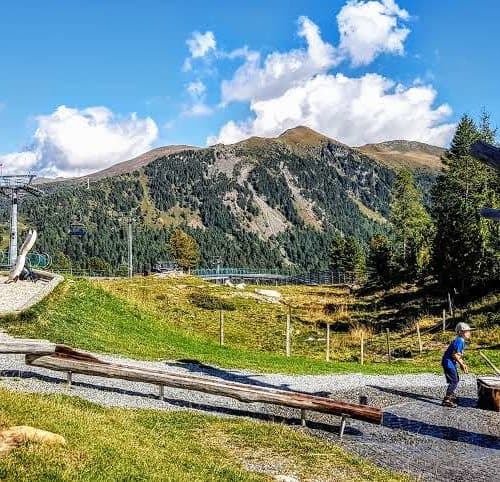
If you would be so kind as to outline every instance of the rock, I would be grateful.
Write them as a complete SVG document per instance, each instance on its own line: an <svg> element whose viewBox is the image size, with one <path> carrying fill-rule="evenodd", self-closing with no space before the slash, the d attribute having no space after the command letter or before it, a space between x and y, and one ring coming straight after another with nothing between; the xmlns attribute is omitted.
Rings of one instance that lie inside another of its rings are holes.
<svg viewBox="0 0 500 482"><path fill-rule="evenodd" d="M274 290L260 289L255 289L256 293L266 297L278 300L281 299L282 295L278 291Z"/></svg>
<svg viewBox="0 0 500 482"><path fill-rule="evenodd" d="M244 290L246 288L246 284L244 283L239 283L235 285L235 288L239 290Z"/></svg>
<svg viewBox="0 0 500 482"><path fill-rule="evenodd" d="M297 478L293 476L285 475L283 475L279 474L281 475L276 475L273 477L276 481L283 482L300 482L300 479Z"/></svg>

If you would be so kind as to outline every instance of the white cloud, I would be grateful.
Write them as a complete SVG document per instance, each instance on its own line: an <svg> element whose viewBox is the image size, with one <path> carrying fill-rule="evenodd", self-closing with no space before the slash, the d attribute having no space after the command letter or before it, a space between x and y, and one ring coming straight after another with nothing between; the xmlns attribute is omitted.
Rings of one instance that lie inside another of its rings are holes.
<svg viewBox="0 0 500 482"><path fill-rule="evenodd" d="M184 105L182 110L181 115L188 117L200 117L210 115L214 110L206 104L206 86L202 81L198 80L197 81L191 82L187 85L186 90L191 100L190 105Z"/></svg>
<svg viewBox="0 0 500 482"><path fill-rule="evenodd" d="M417 140L443 146L449 141L455 126L445 122L452 110L446 103L433 108L437 93L430 85L421 85L405 87L377 74L367 74L359 78L350 78L340 74L321 74L288 89L281 95L270 99L253 101L250 105L254 118L241 122L231 121L224 125L217 136L207 139L208 143L232 143L253 136L275 136L290 128L300 125L304 125L350 145L359 145L370 142L377 142L393 139L406 139Z"/></svg>
<svg viewBox="0 0 500 482"><path fill-rule="evenodd" d="M400 25L400 21L409 20L409 14L406 10L399 8L393 0L371 1L362 1L350 0L342 8L337 16L337 20L340 36L339 48L342 54L350 58L352 65L357 66L370 64L380 53L404 54L404 42L410 32L408 28Z"/></svg>
<svg viewBox="0 0 500 482"><path fill-rule="evenodd" d="M307 48L297 49L284 53L276 52L269 54L261 66L261 57L259 53L245 49L239 49L232 52L233 57L242 56L246 59L244 64L238 68L232 79L223 81L221 86L222 98L222 103L226 104L233 101L245 101L259 99L267 99L280 95L288 88L316 74L325 72L340 61L335 48L322 40L318 26L307 17L300 17L298 35L306 40Z"/></svg>
<svg viewBox="0 0 500 482"><path fill-rule="evenodd" d="M192 59L198 59L206 56L210 52L216 50L216 41L214 33L210 31L207 31L203 34L197 31L194 31L189 39L187 39L186 43L190 52L190 57L186 58L183 65L183 71L190 71L192 68Z"/></svg>
<svg viewBox="0 0 500 482"><path fill-rule="evenodd" d="M69 176L82 175L108 167L113 164L133 157L151 148L158 136L158 127L151 118L140 118L134 113L125 118L119 117L105 107L91 107L81 110L61 105L51 115L38 116L36 120L38 125L30 147L26 151L0 155L0 162L4 164L5 170L11 173L19 173L31 171L44 176Z"/></svg>
<svg viewBox="0 0 500 482"><path fill-rule="evenodd" d="M404 44L410 30L400 24L410 18L409 13L397 5L394 0L366 1L348 0L337 16L340 38L338 49L322 39L317 25L304 16L299 19L299 35L305 39L308 48L270 53L263 62L259 53L244 48L233 52L246 59L230 80L222 81L221 96L223 104L233 101L247 101L253 116L243 121L229 121L220 130L218 135L209 137L207 143L232 143L253 136L275 136L296 125L305 125L351 145L395 139L407 139L445 145L449 140L455 125L446 122L452 111L447 104L434 106L438 94L432 86L418 78L412 86L404 86L380 75L370 73L354 78L330 71L347 59L354 65L367 65L382 53L404 54Z"/></svg>

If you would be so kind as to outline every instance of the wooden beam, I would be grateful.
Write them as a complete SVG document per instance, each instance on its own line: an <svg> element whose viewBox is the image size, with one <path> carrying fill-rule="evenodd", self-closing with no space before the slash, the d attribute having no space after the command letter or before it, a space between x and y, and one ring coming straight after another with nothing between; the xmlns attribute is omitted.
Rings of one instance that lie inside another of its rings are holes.
<svg viewBox="0 0 500 482"><path fill-rule="evenodd" d="M480 212L481 216L489 219L500 220L500 210L486 207L480 208Z"/></svg>
<svg viewBox="0 0 500 482"><path fill-rule="evenodd" d="M165 371L98 362L73 359L65 355L56 354L49 356L26 355L26 364L54 370L96 376L134 381L197 391L236 399L246 403L259 402L286 406L303 410L309 410L340 415L346 414L353 418L376 424L382 423L382 412L379 408L334 401L328 398L264 387L255 386L205 377L192 375L173 373Z"/></svg>
<svg viewBox="0 0 500 482"><path fill-rule="evenodd" d="M47 355L55 353L56 348L56 344L51 343L37 340L31 340L16 340L15 342L7 341L0 341L0 353L7 354L28 354L28 353L40 355Z"/></svg>
<svg viewBox="0 0 500 482"><path fill-rule="evenodd" d="M485 162L492 167L500 171L500 148L491 145L481 141L476 141L470 148L469 153L474 157Z"/></svg>

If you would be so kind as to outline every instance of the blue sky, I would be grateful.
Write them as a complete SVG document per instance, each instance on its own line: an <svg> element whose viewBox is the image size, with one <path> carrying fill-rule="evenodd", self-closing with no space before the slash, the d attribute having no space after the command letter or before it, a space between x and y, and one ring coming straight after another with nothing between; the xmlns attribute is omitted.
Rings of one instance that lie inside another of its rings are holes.
<svg viewBox="0 0 500 482"><path fill-rule="evenodd" d="M29 1L17 2L4 1L0 7L0 160L8 172L33 171L48 175L76 175L103 168L158 145L185 143L199 145L216 142L230 143L251 135L273 136L294 125L305 124L351 145L400 138L409 138L444 145L448 142L454 125L464 111L476 116L484 105L497 123L500 119L499 76L496 30L500 24L500 4L492 0L473 2L466 0L383 0L360 1L292 0L214 1Z"/></svg>

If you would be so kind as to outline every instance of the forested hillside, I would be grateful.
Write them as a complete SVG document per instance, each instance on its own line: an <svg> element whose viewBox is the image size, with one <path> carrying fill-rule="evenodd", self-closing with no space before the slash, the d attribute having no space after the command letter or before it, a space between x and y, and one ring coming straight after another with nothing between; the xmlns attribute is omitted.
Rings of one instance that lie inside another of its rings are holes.
<svg viewBox="0 0 500 482"><path fill-rule="evenodd" d="M62 182L42 185L46 195L38 199L27 197L20 202L21 218L25 226L36 226L41 234L35 250L50 253L60 264L69 263L65 256L69 257L73 266L86 267L104 260L115 268L126 261L125 216L134 216L134 254L138 270L149 269L155 262L168 259L167 243L173 228L180 225L197 240L201 249L201 266L209 266L214 256L221 256L225 265L252 267L280 267L294 265L301 269L317 270L329 267L329 251L333 237L339 234L353 236L367 242L374 234L386 232L395 170L360 152L305 128L296 128L275 139L252 138L234 145L218 145L204 149L183 150L164 155L132 172L99 179L94 176L88 189L86 182ZM427 191L436 174L430 171L416 171L417 183ZM89 233L82 238L69 236L68 231L72 222L84 223ZM0 214L2 222L8 221L4 205Z"/></svg>

